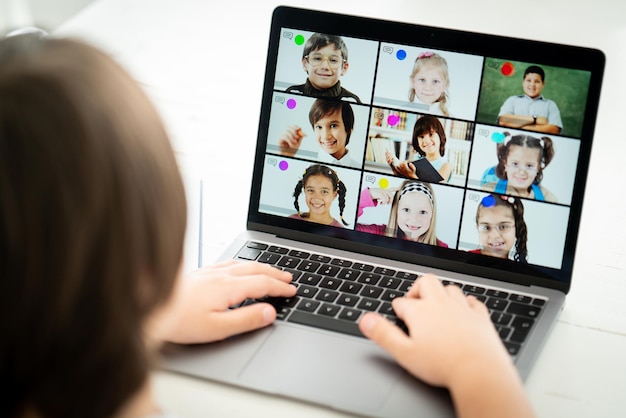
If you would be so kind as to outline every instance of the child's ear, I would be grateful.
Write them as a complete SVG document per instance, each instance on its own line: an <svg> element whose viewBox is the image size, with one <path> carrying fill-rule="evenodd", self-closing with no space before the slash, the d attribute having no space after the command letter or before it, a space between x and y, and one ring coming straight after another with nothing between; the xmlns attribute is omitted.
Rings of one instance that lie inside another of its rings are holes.
<svg viewBox="0 0 626 418"><path fill-rule="evenodd" d="M306 73L308 74L307 63L308 65L306 58L303 57L302 60L302 65L305 72Z"/></svg>
<svg viewBox="0 0 626 418"><path fill-rule="evenodd" d="M348 62L344 62L342 68L341 76L345 75L346 71L347 72L349 65L349 63Z"/></svg>

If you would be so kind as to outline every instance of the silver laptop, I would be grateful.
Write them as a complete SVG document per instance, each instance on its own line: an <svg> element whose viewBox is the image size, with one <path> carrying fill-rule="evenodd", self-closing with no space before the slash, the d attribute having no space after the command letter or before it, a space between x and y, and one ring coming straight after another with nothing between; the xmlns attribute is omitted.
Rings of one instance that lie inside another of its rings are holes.
<svg viewBox="0 0 626 418"><path fill-rule="evenodd" d="M564 303L571 281L605 56L597 50L285 7L278 7L273 14L246 231L237 238L222 257L269 263L292 272L299 295L288 299L266 299L277 307L279 319L269 328L213 344L166 347L165 369L309 402L364 416L452 416L453 411L448 391L427 386L403 371L388 355L359 333L357 323L365 311L377 311L404 327L391 308L392 299L402 295L419 276L430 272L484 301L491 311L491 318L523 379L527 376Z"/></svg>

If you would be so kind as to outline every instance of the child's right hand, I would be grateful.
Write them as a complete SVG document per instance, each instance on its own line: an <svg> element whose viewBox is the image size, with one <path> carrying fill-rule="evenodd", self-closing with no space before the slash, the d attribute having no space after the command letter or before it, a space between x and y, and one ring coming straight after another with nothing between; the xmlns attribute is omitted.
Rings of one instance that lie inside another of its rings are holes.
<svg viewBox="0 0 626 418"><path fill-rule="evenodd" d="M370 188L369 190L372 200L376 201L380 204L384 205L392 203L393 199L398 188L389 188L384 189L380 188Z"/></svg>
<svg viewBox="0 0 626 418"><path fill-rule="evenodd" d="M281 155L292 157L296 154L301 144L302 140L306 135L305 135L300 127L296 125L290 125L287 129L281 136L278 141Z"/></svg>
<svg viewBox="0 0 626 418"><path fill-rule="evenodd" d="M404 297L393 299L392 306L398 317L404 321L408 329L408 336L398 327L377 313L366 313L358 324L363 334L378 344L392 355L399 364L412 374L430 384L450 389L458 413L464 417L475 416L480 417L489 416L528 417L534 415L525 396L519 376L492 323L486 306L471 295L466 297L458 286L444 286L434 275L425 275L416 281Z"/></svg>

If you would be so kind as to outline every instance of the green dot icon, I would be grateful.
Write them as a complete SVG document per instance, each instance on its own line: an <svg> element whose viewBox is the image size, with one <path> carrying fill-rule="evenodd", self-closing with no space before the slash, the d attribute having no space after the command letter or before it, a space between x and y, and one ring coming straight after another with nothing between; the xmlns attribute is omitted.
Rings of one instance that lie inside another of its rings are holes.
<svg viewBox="0 0 626 418"><path fill-rule="evenodd" d="M300 35L298 35L294 38L294 42L298 45L302 45L305 41L305 40L304 36Z"/></svg>

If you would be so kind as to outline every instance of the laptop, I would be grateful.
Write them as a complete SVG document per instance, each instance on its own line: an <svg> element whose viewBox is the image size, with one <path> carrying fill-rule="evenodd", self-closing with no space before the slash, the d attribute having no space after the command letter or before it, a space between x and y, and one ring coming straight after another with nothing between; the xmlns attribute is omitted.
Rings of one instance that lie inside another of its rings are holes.
<svg viewBox="0 0 626 418"><path fill-rule="evenodd" d="M349 413L373 417L454 416L449 392L423 384L396 365L389 355L361 335L356 324L365 311L378 311L402 327L390 304L423 274L432 273L482 300L489 308L492 320L523 379L527 377L562 308L571 283L583 201L605 60L603 53L593 49L278 6L272 18L246 231L237 237L222 257L269 263L293 273L298 295L288 299L266 299L277 307L278 319L272 327L207 345L172 345L165 348L164 369L325 406ZM428 164L444 176L427 179L414 172L393 172L385 158L388 154L407 164ZM421 214L419 222L403 217L408 212Z"/></svg>

